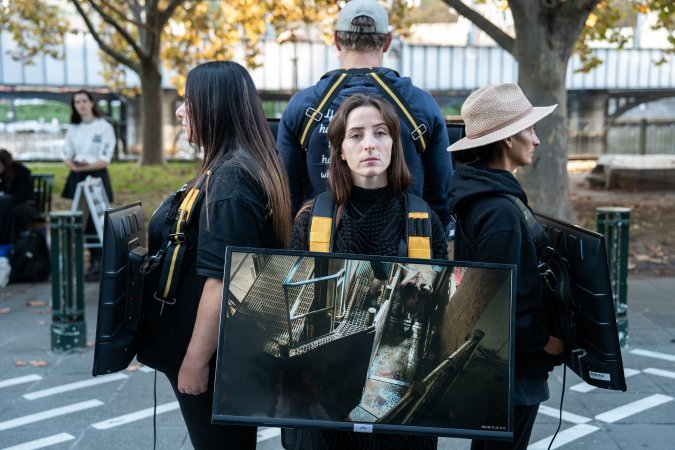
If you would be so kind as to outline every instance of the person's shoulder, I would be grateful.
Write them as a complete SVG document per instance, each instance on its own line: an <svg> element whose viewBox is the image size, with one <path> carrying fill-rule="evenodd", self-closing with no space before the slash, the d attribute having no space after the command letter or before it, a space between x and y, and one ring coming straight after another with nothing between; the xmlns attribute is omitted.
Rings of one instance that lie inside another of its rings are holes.
<svg viewBox="0 0 675 450"><path fill-rule="evenodd" d="M95 123L97 127L108 129L113 129L112 124L106 119L102 117L97 117L94 122Z"/></svg>
<svg viewBox="0 0 675 450"><path fill-rule="evenodd" d="M229 159L218 165L211 171L209 183L218 195L214 195L214 200L226 198L239 197L253 199L258 197L261 188L258 182L251 172L244 167L242 163L233 158Z"/></svg>
<svg viewBox="0 0 675 450"><path fill-rule="evenodd" d="M311 102L313 98L321 93L321 89L325 86L327 81L322 78L316 83L295 93L290 99L287 107L284 112L288 111L288 108L298 107Z"/></svg>

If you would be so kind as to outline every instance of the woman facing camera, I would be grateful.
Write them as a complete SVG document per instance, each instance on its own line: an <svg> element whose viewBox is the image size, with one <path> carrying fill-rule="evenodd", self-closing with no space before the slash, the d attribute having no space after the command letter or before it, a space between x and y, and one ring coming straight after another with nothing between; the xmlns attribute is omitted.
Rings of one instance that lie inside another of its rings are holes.
<svg viewBox="0 0 675 450"><path fill-rule="evenodd" d="M92 95L88 91L80 90L74 94L71 100L71 124L66 135L63 161L70 171L62 193L63 198L73 199L75 195L77 184L90 176L101 179L109 201L113 202L113 194L109 175L107 167L111 160L115 149L116 140L112 125L103 118L100 110L95 103ZM89 281L95 281L99 279L101 251L99 247L95 246L89 248L90 262L84 278ZM90 236L96 234L96 230L90 217L85 225L85 233ZM98 239L88 238L88 243L97 245Z"/></svg>
<svg viewBox="0 0 675 450"><path fill-rule="evenodd" d="M274 139L267 123L251 77L243 67L233 62L209 62L193 68L187 75L184 103L175 111L189 142L203 152L203 161L198 171L188 183L162 203L152 216L149 226L149 254L156 254L160 265L145 278L144 312L138 361L165 373L173 387L195 449L251 449L256 447L256 427L215 425L211 424L216 349L223 289L223 272L226 246L239 246L280 248L287 244L291 226L289 192L285 173L276 154Z"/></svg>
<svg viewBox="0 0 675 450"><path fill-rule="evenodd" d="M409 256L400 252L406 237L406 189L410 182L410 175L404 160L399 119L393 107L379 96L357 94L348 98L336 112L328 128L328 139L330 147L330 160L328 178L329 192L321 195L331 195L336 208L336 223L331 252L392 256ZM296 439L296 449L366 448L371 449L436 449L437 439L432 437L307 430L297 429L295 437L285 436L285 440ZM311 202L300 210L294 222L291 240L291 249L310 250L309 237L313 203ZM442 224L436 214L427 207L431 224L430 257L437 259L447 259L447 246ZM375 279L385 280L389 272L373 264Z"/></svg>

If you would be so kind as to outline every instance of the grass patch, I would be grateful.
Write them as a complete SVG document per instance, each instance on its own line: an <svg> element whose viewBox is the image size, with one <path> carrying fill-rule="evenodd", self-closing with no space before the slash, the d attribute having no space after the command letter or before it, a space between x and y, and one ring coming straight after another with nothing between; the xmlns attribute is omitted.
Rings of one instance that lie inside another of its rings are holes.
<svg viewBox="0 0 675 450"><path fill-rule="evenodd" d="M176 161L160 166L141 166L132 162L114 162L108 166L115 199L111 206L116 206L139 201L142 202L146 223L159 203L189 180L197 173L200 161ZM54 175L53 211L71 209L72 200L60 198L69 170L61 163L28 163L27 165L33 173L50 173Z"/></svg>

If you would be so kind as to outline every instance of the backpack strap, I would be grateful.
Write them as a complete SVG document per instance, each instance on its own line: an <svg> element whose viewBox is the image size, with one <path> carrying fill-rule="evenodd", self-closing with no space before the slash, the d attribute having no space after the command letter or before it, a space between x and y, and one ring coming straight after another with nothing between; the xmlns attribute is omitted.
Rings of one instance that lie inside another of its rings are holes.
<svg viewBox="0 0 675 450"><path fill-rule="evenodd" d="M550 245L548 237L545 231L532 212L518 197L510 194L499 194L511 200L519 209L525 221L534 241L537 255L540 260L543 258L545 251Z"/></svg>
<svg viewBox="0 0 675 450"><path fill-rule="evenodd" d="M315 197L310 216L309 241L309 251L322 252L328 253L332 251L333 245L333 238L335 227L336 208L331 191L325 191Z"/></svg>
<svg viewBox="0 0 675 450"><path fill-rule="evenodd" d="M391 79L381 72L368 69L339 69L326 74L330 79L326 87L315 103L304 111L304 119L300 128L299 143L307 151L309 138L323 118L326 111L343 88L351 79L355 75L365 75L384 98L394 106L400 118L404 121L411 131L410 136L416 147L418 154L422 155L428 146L425 137L429 131L426 124L414 116L409 105L403 98Z"/></svg>
<svg viewBox="0 0 675 450"><path fill-rule="evenodd" d="M419 155L423 154L427 146L425 136L428 132L428 126L421 121L416 119L410 111L409 105L405 102L391 79L384 74L373 71L368 74L374 85L385 99L389 101L396 109L400 118L405 122L411 131L410 136L415 144Z"/></svg>
<svg viewBox="0 0 675 450"><path fill-rule="evenodd" d="M155 296L157 300L162 302L162 311L165 304L175 304L176 301L175 294L181 272L181 268L187 247L187 236L186 231L193 218L198 215L196 210L203 195L203 188L211 172L207 171L197 182L193 187L189 189L182 199L177 212L177 218L172 224L167 245L164 251L161 276Z"/></svg>
<svg viewBox="0 0 675 450"><path fill-rule="evenodd" d="M406 194L405 199L405 236L399 248L399 256L405 256L412 258L431 259L431 242L432 230L429 207L425 201L414 195L410 194Z"/></svg>
<svg viewBox="0 0 675 450"><path fill-rule="evenodd" d="M317 125L321 122L327 109L342 89L352 77L352 73L343 69L330 72L328 75L331 77L326 88L322 93L316 103L314 103L315 107L309 106L304 112L304 118L301 128L301 133L299 139L300 145L307 151L309 139Z"/></svg>

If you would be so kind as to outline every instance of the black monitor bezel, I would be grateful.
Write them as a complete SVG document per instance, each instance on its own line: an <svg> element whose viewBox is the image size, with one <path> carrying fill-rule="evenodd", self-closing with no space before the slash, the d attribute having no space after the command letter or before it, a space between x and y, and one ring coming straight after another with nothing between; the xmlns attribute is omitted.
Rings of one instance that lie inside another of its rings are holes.
<svg viewBox="0 0 675 450"><path fill-rule="evenodd" d="M412 258L336 253L325 253L293 250L267 249L248 247L228 246L226 250L223 285L223 298L227 298L232 253L248 253L313 257L326 257L368 261L373 260L389 262L428 264L438 264L448 267L462 267L511 270L511 299L509 323L510 356L509 360L508 431L473 430L407 425L372 424L372 432L395 434L417 434L433 436L503 440L513 439L513 418L515 354L515 301L517 265ZM355 422L325 421L303 419L260 417L247 417L213 414L211 422L232 425L251 425L275 427L289 427L352 431L360 424ZM221 308L218 341L218 349L223 344L223 324L227 318L227 308ZM224 363L218 350L216 358L216 374L220 373ZM214 388L213 412L217 410L216 406L219 390L217 382Z"/></svg>

